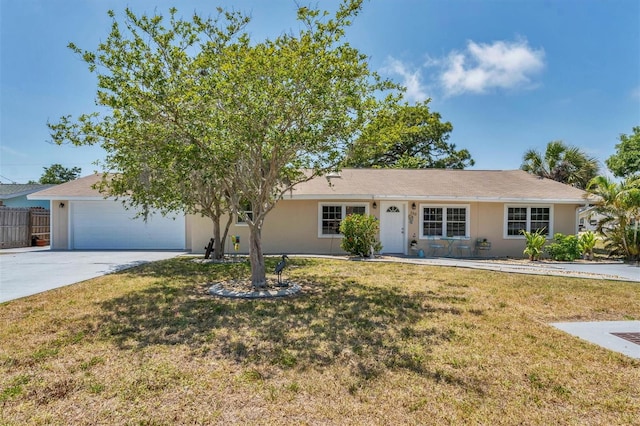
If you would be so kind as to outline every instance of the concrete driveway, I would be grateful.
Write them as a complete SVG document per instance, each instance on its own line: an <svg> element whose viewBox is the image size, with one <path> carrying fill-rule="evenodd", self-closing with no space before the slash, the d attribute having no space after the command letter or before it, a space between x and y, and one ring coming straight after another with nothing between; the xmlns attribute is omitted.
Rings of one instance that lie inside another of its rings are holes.
<svg viewBox="0 0 640 426"><path fill-rule="evenodd" d="M5 249L0 251L0 303L20 298L72 284L139 265L144 263L176 257L184 252L172 251L52 251L47 248L25 248L23 249Z"/></svg>

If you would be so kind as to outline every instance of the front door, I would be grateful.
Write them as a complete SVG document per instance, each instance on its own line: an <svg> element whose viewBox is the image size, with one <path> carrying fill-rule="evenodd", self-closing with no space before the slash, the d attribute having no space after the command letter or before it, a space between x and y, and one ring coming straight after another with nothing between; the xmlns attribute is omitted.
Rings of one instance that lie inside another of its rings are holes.
<svg viewBox="0 0 640 426"><path fill-rule="evenodd" d="M405 212L406 204L397 202L381 202L380 225L380 236L383 247L381 253L400 253L405 254L406 243L405 234Z"/></svg>

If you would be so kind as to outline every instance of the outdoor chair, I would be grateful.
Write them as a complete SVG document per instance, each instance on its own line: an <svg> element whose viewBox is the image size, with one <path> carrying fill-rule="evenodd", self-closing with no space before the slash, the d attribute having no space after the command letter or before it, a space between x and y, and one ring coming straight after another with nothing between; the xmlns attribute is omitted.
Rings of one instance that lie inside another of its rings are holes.
<svg viewBox="0 0 640 426"><path fill-rule="evenodd" d="M445 246L443 244L439 243L432 243L430 244L429 245L430 253L432 257L436 255L436 253L440 250L444 250Z"/></svg>
<svg viewBox="0 0 640 426"><path fill-rule="evenodd" d="M463 243L456 246L459 257L463 257L463 256L466 252L467 256L468 257L472 257L472 247L467 243Z"/></svg>

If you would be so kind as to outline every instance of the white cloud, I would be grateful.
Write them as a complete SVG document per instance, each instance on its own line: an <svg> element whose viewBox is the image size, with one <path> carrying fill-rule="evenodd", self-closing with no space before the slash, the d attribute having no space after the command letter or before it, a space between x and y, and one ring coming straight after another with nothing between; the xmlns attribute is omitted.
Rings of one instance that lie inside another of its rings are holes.
<svg viewBox="0 0 640 426"><path fill-rule="evenodd" d="M469 92L481 94L495 88L506 89L512 89L525 88L533 86L532 76L541 71L545 67L544 58L545 54L543 49L532 49L525 39L513 42L503 41L497 41L490 44L477 43L473 41L468 41L466 50L462 52L453 51L442 61L437 62L444 68L438 79L447 96L451 96ZM434 65L434 60L429 62Z"/></svg>
<svg viewBox="0 0 640 426"><path fill-rule="evenodd" d="M405 97L408 101L419 102L426 100L428 96L426 92L426 88L422 82L422 77L420 69L412 70L414 71L409 70L409 67L399 60L388 56L385 67L381 71L388 74L401 76L402 80L401 84L406 88Z"/></svg>

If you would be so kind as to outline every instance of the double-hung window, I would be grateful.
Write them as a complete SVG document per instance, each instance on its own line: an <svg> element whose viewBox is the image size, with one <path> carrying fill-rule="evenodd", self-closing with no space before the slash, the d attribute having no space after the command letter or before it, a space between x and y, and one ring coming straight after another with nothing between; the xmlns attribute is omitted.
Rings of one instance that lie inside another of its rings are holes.
<svg viewBox="0 0 640 426"><path fill-rule="evenodd" d="M367 214L367 204L349 203L341 203L329 204L319 204L319 237L333 237L341 235L339 230L342 219L351 214Z"/></svg>
<svg viewBox="0 0 640 426"><path fill-rule="evenodd" d="M438 205L421 205L421 211L420 232L421 238L436 238L440 237L463 238L469 238L469 206L465 205L446 206Z"/></svg>
<svg viewBox="0 0 640 426"><path fill-rule="evenodd" d="M540 232L544 235L548 236L552 236L552 208L549 206L505 206L505 216L506 220L505 227L505 237L510 238L519 237L524 238L522 231L533 232Z"/></svg>

